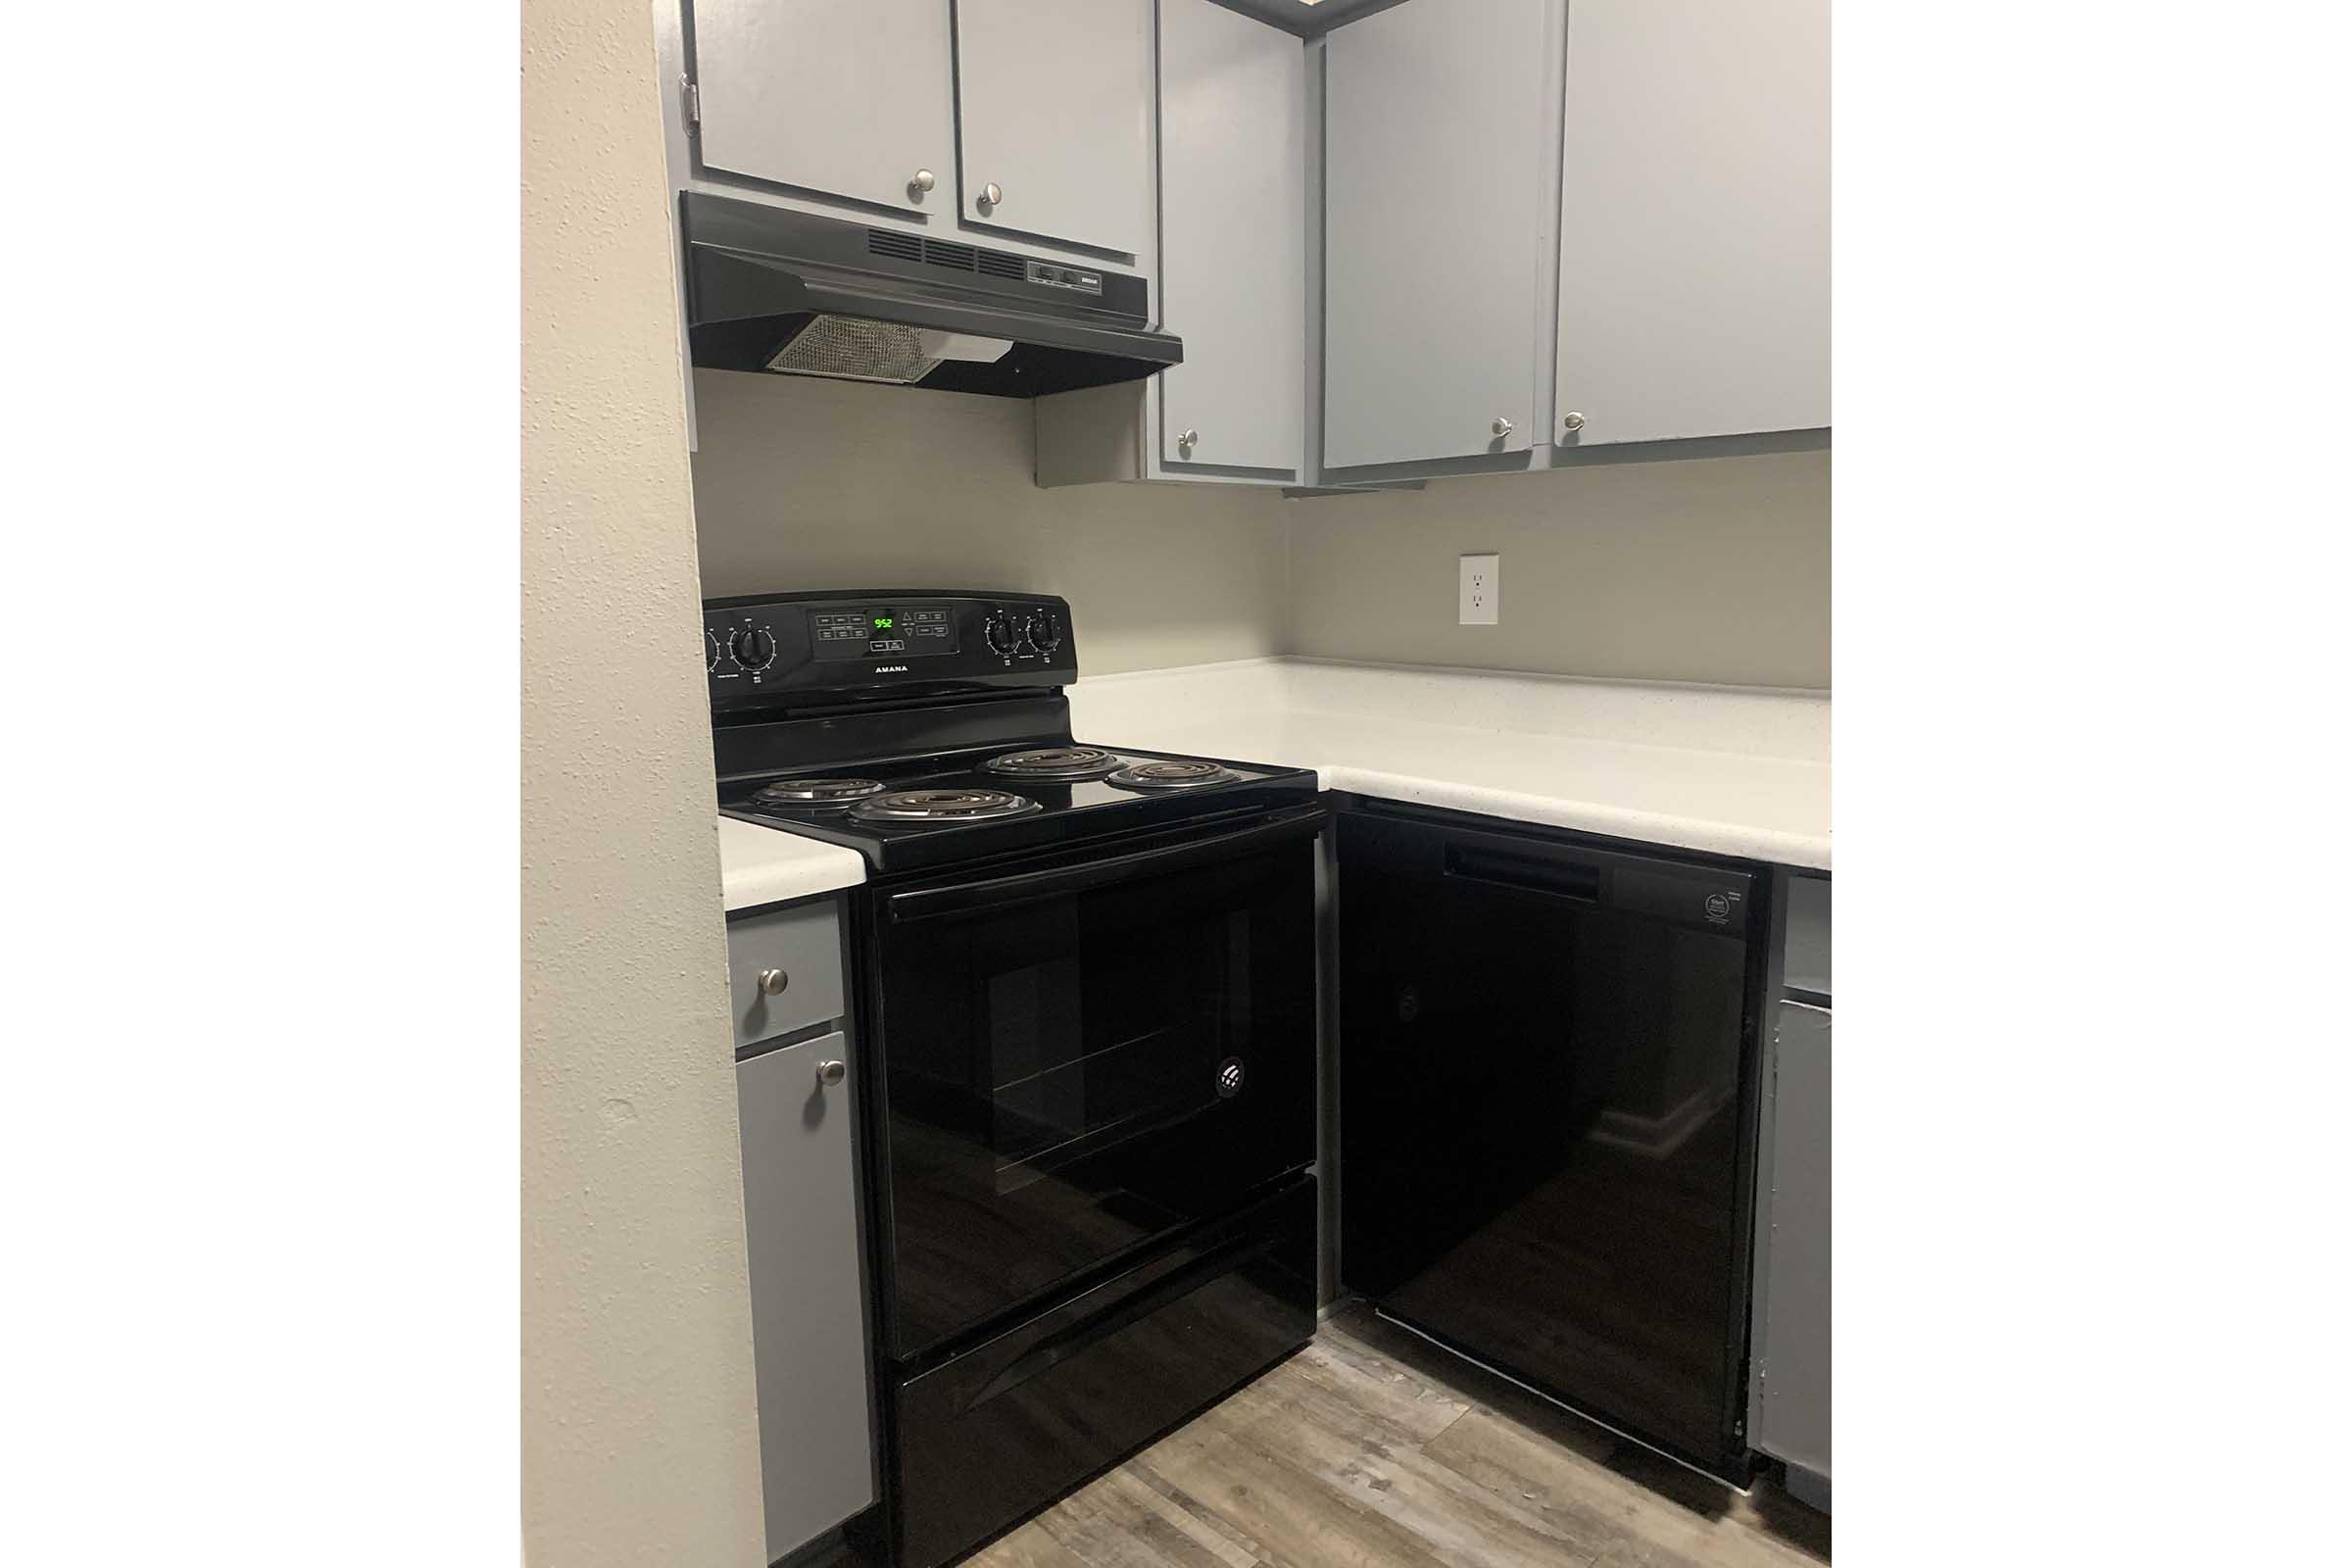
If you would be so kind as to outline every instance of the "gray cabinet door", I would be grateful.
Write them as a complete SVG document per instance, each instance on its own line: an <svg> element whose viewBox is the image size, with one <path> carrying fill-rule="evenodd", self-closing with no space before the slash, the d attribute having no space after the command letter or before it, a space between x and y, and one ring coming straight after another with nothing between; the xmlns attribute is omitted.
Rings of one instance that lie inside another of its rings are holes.
<svg viewBox="0 0 2352 1568"><path fill-rule="evenodd" d="M852 1132L854 1073L832 1086L820 1080L820 1063L852 1064L845 1036L837 1033L744 1059L737 1069L768 1560L781 1556L873 1502L876 1493Z"/></svg>
<svg viewBox="0 0 2352 1568"><path fill-rule="evenodd" d="M1569 11L1565 87L1554 440L1583 445L1823 427L1830 423L1829 0L1575 0ZM1571 414L1583 416L1580 432L1566 429Z"/></svg>
<svg viewBox="0 0 2352 1568"><path fill-rule="evenodd" d="M1161 374L1160 462L1297 470L1303 465L1305 54L1298 38L1203 0L1163 0L1160 13L1161 308L1165 325L1185 341L1185 361Z"/></svg>
<svg viewBox="0 0 2352 1568"><path fill-rule="evenodd" d="M692 0L694 70L700 101L702 162L711 169L907 211L953 213L953 98L949 0ZM934 187L926 193L916 183L919 172L930 172Z"/></svg>
<svg viewBox="0 0 2352 1568"><path fill-rule="evenodd" d="M1336 468L1529 449L1541 321L1538 289L1549 290L1549 258L1539 257L1540 191L1551 169L1543 135L1544 0L1414 0L1333 30L1327 41L1325 91L1325 329L1324 466Z"/></svg>
<svg viewBox="0 0 2352 1568"><path fill-rule="evenodd" d="M1832 1352L1832 1014L1828 1009L1786 1001L1781 1004L1768 1104L1768 1158L1759 1175L1767 1184L1759 1204L1760 1237L1751 1390L1750 1443L1791 1466L1790 1490L1825 1508L1831 1472Z"/></svg>
<svg viewBox="0 0 2352 1568"><path fill-rule="evenodd" d="M1151 0L957 0L956 11L956 83L961 149L961 211L964 220L1138 256L1150 248L1152 204L1150 130L1152 88ZM1002 199L985 199L992 184Z"/></svg>

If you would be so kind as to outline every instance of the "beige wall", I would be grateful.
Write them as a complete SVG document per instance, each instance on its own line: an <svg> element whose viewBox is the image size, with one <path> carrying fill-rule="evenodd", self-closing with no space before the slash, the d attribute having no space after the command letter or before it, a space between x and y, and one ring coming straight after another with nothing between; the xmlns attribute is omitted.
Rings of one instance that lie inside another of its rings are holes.
<svg viewBox="0 0 2352 1568"><path fill-rule="evenodd" d="M1284 526L1290 510L1278 493L1243 487L1104 484L1048 490L1034 485L1032 405L1025 401L768 375L701 371L696 376L699 450L693 462L704 590L708 596L794 589L973 586L1059 593L1071 602L1085 670L1095 673L1261 656L1280 651L1288 570Z"/></svg>
<svg viewBox="0 0 2352 1568"><path fill-rule="evenodd" d="M696 374L700 450L693 459L704 593L710 596L804 588L980 586L1059 592L1071 600L1090 674L1286 653L1373 661L1457 664L1573 674L1827 688L1830 683L1829 453L1810 452L1603 465L1530 474L1433 481L1424 491L1286 501L1270 490L1200 485L1102 484L1043 490L1034 485L1031 406L1021 401L705 370ZM1456 557L1485 549L1504 555L1502 623L1470 629L1456 623Z"/></svg>
<svg viewBox="0 0 2352 1568"><path fill-rule="evenodd" d="M764 1564L732 1067L705 696L694 639L698 594L649 14L643 0L525 0L522 19L522 629L527 641L522 714L521 1386L523 1547L537 1565Z"/></svg>
<svg viewBox="0 0 2352 1568"><path fill-rule="evenodd" d="M1332 658L1490 667L1583 675L1826 688L1830 686L1830 453L1817 451L1583 466L1526 474L1432 481L1425 491L1303 500L1291 504L1289 533L1295 611L1287 652ZM1501 553L1500 624L1466 628L1457 622L1458 555Z"/></svg>

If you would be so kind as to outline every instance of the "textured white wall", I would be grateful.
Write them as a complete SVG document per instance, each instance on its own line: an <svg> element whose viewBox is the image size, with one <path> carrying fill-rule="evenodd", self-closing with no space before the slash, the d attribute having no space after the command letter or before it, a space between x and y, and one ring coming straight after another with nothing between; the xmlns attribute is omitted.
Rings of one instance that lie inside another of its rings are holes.
<svg viewBox="0 0 2352 1568"><path fill-rule="evenodd" d="M696 373L699 448L693 464L705 592L711 596L789 589L976 586L1059 593L1071 601L1085 670L1094 673L1254 657L1280 651L1288 601L1287 505L1276 492L1245 487L1124 483L1040 490L1034 483L1033 405L1024 401L779 376L705 371Z"/></svg>
<svg viewBox="0 0 2352 1568"><path fill-rule="evenodd" d="M764 1563L732 1063L704 684L696 642L697 579L649 11L642 0L525 0L522 17L522 377L524 700L522 713L522 1524L528 1559L542 1567Z"/></svg>
<svg viewBox="0 0 2352 1568"><path fill-rule="evenodd" d="M1831 453L1814 451L1580 466L1526 474L1436 480L1423 491L1305 500L1292 504L1290 652L1327 658L1497 668L1579 675L1820 688L1831 686ZM1499 551L1502 582L1499 625L1458 625L1458 556Z"/></svg>

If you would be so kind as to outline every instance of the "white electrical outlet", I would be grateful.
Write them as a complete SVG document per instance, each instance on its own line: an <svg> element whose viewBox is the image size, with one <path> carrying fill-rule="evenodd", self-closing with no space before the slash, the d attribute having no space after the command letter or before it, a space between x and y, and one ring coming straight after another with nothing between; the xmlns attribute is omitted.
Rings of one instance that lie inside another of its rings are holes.
<svg viewBox="0 0 2352 1568"><path fill-rule="evenodd" d="M1487 625L1499 624L1499 556L1495 554L1462 555L1459 559L1459 623L1465 625Z"/></svg>

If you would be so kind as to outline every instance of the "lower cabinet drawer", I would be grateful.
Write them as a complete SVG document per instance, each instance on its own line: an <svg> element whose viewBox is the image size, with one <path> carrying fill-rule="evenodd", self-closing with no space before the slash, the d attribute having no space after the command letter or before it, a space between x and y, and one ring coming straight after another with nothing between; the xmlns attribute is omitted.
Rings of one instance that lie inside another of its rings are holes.
<svg viewBox="0 0 2352 1568"><path fill-rule="evenodd" d="M732 920L727 926L730 995L736 1046L740 1048L844 1015L844 987L839 918L834 901L826 901Z"/></svg>
<svg viewBox="0 0 2352 1568"><path fill-rule="evenodd" d="M1310 1175L1095 1290L894 1388L901 1561L905 1568L927 1568L948 1561L1135 1450L1308 1341L1315 1330L1314 1182Z"/></svg>

